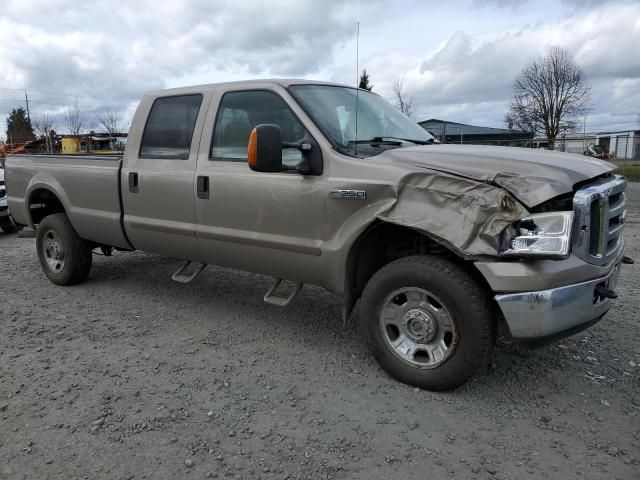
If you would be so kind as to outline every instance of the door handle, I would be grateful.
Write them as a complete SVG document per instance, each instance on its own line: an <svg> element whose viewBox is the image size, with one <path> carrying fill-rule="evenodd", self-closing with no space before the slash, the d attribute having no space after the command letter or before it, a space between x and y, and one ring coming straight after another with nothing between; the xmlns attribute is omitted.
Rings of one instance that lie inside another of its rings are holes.
<svg viewBox="0 0 640 480"><path fill-rule="evenodd" d="M198 198L203 199L209 199L209 176L197 176L197 194Z"/></svg>
<svg viewBox="0 0 640 480"><path fill-rule="evenodd" d="M132 193L138 193L138 173L136 172L130 172L128 176L129 191Z"/></svg>

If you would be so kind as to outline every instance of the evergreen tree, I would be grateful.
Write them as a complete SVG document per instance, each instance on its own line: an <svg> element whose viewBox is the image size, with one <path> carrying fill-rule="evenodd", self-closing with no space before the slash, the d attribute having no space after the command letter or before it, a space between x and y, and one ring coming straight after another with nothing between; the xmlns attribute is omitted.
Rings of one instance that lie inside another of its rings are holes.
<svg viewBox="0 0 640 480"><path fill-rule="evenodd" d="M373 86L374 85L370 85L369 80L369 76L365 68L362 72L360 79L359 88L364 89L372 92Z"/></svg>
<svg viewBox="0 0 640 480"><path fill-rule="evenodd" d="M31 140L35 140L35 136L33 127L30 121L27 117L25 109L22 107L15 109L14 107L7 120L6 138L8 142L17 143L23 143Z"/></svg>

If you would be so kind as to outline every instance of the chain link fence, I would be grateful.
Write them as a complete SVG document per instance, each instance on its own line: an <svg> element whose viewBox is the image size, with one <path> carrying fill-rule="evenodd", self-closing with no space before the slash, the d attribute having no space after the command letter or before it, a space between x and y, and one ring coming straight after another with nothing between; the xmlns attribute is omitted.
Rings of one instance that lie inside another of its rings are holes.
<svg viewBox="0 0 640 480"><path fill-rule="evenodd" d="M640 162L640 131L630 131L626 132L606 134L567 135L556 138L555 150L568 153L585 154L619 162L632 162L636 163ZM547 140L537 137L532 140L533 147L544 148L548 146Z"/></svg>

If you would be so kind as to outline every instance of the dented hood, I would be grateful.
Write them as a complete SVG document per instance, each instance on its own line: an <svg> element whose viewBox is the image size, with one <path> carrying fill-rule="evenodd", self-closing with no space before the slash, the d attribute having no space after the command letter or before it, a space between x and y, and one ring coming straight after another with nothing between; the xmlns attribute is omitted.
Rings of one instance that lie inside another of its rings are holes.
<svg viewBox="0 0 640 480"><path fill-rule="evenodd" d="M387 151L370 159L374 161L396 163L421 169L437 170L483 182L500 186L509 192L527 207L531 208L559 195L572 192L574 184L599 176L616 168L613 164L590 157L553 151L511 147L443 144L399 148Z"/></svg>

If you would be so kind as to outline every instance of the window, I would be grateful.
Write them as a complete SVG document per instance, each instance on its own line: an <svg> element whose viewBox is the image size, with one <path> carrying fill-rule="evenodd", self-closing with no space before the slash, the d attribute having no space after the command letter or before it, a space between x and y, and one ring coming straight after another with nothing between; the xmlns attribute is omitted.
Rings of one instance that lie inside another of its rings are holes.
<svg viewBox="0 0 640 480"><path fill-rule="evenodd" d="M203 95L197 94L160 98L156 99L153 105L146 124L142 139L140 151L140 157L147 157L163 159L188 159L194 129Z"/></svg>
<svg viewBox="0 0 640 480"><path fill-rule="evenodd" d="M281 129L283 141L296 142L302 139L305 135L305 129L282 98L273 92L264 91L227 92L222 98L218 111L211 150L211 158L216 160L247 161L247 145L250 134L254 127L260 124L277 124ZM290 167L295 167L302 159L302 153L295 149L283 149L283 163Z"/></svg>
<svg viewBox="0 0 640 480"><path fill-rule="evenodd" d="M375 154L371 147L367 147L367 141L377 137L387 137L417 143L429 143L434 139L429 133L377 94L355 88L315 84L313 85L295 85L291 87L294 96L310 115L321 127L343 153L354 156L370 156ZM380 153L385 149L376 147L374 150ZM365 154L357 154L358 150L363 150Z"/></svg>

